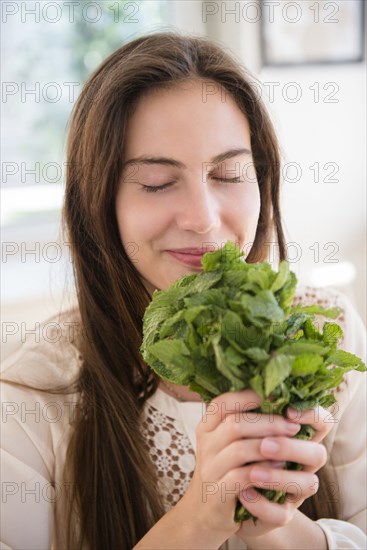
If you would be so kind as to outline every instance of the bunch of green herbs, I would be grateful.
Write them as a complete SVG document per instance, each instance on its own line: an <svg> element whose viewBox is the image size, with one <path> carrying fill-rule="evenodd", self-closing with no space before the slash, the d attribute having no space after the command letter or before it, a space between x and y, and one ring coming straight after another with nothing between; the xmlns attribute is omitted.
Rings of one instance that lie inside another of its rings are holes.
<svg viewBox="0 0 367 550"><path fill-rule="evenodd" d="M271 414L284 414L287 407L303 410L318 406L329 407L336 401L331 389L340 385L346 372L352 369L363 371L367 368L357 356L337 348L344 332L336 322L324 322L320 331L315 318L316 314L335 320L341 312L338 308L326 309L319 305L303 306L292 306L298 280L286 261L280 262L278 271L273 270L269 263L245 263L243 253L229 240L222 249L204 254L202 261L203 270L197 274L184 275L164 291L155 291L143 318L143 339L141 350L144 360L163 379L179 385L184 385L201 396L206 404L221 393L252 388L262 400L259 412ZM268 499L280 503L284 502L285 494L280 491L259 489ZM235 521L239 522L253 517L238 500L235 512ZM310 439L314 432L311 426L303 425L295 438ZM301 469L300 465L288 461L286 469Z"/></svg>

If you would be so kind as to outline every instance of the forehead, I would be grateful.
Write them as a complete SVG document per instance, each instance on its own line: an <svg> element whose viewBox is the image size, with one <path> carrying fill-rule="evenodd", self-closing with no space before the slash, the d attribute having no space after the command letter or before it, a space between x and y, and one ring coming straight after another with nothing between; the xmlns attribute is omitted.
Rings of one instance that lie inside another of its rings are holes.
<svg viewBox="0 0 367 550"><path fill-rule="evenodd" d="M165 153L175 154L179 153L184 154L195 149L204 155L206 150L211 155L220 153L224 148L228 149L243 146L250 147L250 131L247 118L237 105L233 97L216 83L210 81L197 80L180 82L168 88L154 90L143 96L138 102L135 109L128 122L126 136L125 150L127 158L143 154L161 154L163 148Z"/></svg>

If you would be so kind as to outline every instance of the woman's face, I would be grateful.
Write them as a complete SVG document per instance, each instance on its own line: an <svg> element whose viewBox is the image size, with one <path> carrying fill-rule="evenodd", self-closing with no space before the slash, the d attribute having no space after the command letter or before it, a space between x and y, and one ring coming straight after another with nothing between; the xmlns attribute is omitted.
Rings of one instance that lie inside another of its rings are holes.
<svg viewBox="0 0 367 550"><path fill-rule="evenodd" d="M165 90L154 91L141 99L128 123L124 156L126 162L116 200L117 221L123 246L140 274L147 289L151 292L155 289L165 289L180 276L201 271L200 258L204 252L220 248L230 239L248 253L255 236L260 208L260 196L252 159L248 120L228 94L221 93L217 85L208 88L208 82L190 81ZM209 89L217 93L206 94Z"/></svg>

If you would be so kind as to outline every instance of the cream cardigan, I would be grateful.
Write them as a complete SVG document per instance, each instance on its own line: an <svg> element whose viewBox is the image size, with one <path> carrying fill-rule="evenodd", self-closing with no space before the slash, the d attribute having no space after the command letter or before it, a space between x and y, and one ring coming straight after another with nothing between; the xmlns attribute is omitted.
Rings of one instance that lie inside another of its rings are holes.
<svg viewBox="0 0 367 550"><path fill-rule="evenodd" d="M1 514L1 549L55 549L55 532L62 526L61 503L67 496L68 486L61 475L78 399L78 394L61 395L41 392L7 383L1 383L2 414L1 443L2 509ZM338 405L330 416L333 428L324 441L329 457L327 467L334 471L337 481L333 493L340 500L342 519L321 519L317 521L325 532L330 549L367 548L366 529L366 465L365 461L366 419L366 374L351 371L336 394ZM151 457L158 471L161 491L167 511L182 497L191 478L195 464L195 428L203 413L203 404L199 402L179 402L159 388L146 403L142 421L142 430L149 446ZM80 365L79 351L69 342L74 320L69 312L44 323L41 342L28 341L2 364L2 378L40 387L53 386L76 378ZM337 305L344 309L344 315L339 321L344 330L343 348L365 359L365 330L359 317L347 299L335 291L304 288L299 291L297 300L306 303L318 301L327 307ZM220 548L233 550L246 548L245 544L234 535Z"/></svg>

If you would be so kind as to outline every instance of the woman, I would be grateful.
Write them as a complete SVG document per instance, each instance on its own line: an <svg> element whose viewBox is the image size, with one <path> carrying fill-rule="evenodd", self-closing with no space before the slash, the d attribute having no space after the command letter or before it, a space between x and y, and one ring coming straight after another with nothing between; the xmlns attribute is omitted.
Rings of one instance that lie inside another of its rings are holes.
<svg viewBox="0 0 367 550"><path fill-rule="evenodd" d="M275 133L248 74L211 41L164 32L136 39L120 48L101 64L85 85L72 116L68 146L68 167L64 219L72 251L78 301L78 309L60 315L54 337L37 345L26 345L4 363L3 398L6 412L3 431L5 493L3 548L168 548L365 548L363 491L359 490L363 473L363 442L352 433L363 416L363 376L352 372L339 389L337 417L322 409L287 418L250 413L260 402L252 390L222 394L206 410L198 395L185 388L161 382L143 361L139 352L142 336L142 318L154 288L164 289L182 275L200 271L200 258L204 251L220 248L228 238L247 251L247 262L266 260L271 241L277 242L280 260L286 256L279 207L279 154ZM363 354L363 331L358 315L340 294L300 289L297 301L341 306L345 314L338 320L346 332L343 347L359 355ZM287 487L287 501L282 506L268 501L255 490L266 483ZM232 520L237 497L259 520L238 525ZM311 424L317 432L312 442L292 439L302 423ZM288 459L303 464L303 471L289 473L281 468ZM247 414L236 415L238 407Z"/></svg>

